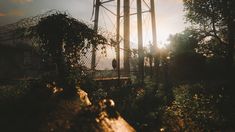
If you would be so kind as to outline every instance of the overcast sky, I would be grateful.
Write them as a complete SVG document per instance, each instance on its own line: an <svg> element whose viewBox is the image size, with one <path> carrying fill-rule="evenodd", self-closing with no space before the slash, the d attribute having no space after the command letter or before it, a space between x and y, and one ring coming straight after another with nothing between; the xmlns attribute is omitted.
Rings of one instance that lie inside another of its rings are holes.
<svg viewBox="0 0 235 132"><path fill-rule="evenodd" d="M56 9L62 11L66 11L74 17L88 22L92 23L91 16L92 14L93 0L0 0L0 25L3 25L15 22L21 19L29 16L33 16L47 11L52 9ZM157 33L158 43L166 43L168 38L169 34L174 34L181 31L185 28L183 8L182 0L156 0L156 5L157 29ZM100 17L99 26L106 30L110 32L115 32L115 17L113 15L103 8L101 8L100 13ZM146 46L151 39L151 18L149 13L145 13L143 16L143 26L144 24L143 30L144 42ZM131 16L131 41L135 44L137 40L136 27L136 16ZM104 5L115 13L116 6L116 2L111 2ZM131 12L135 12L136 10L135 4L135 0L131 0ZM143 10L147 9L147 5L143 4ZM148 3L149 0L144 0Z"/></svg>

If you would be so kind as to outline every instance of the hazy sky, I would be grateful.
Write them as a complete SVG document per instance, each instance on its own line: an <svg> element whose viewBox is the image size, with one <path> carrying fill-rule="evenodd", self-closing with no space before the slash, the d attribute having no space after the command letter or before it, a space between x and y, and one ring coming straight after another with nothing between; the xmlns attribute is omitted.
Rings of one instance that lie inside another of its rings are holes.
<svg viewBox="0 0 235 132"><path fill-rule="evenodd" d="M29 16L33 16L47 11L53 9L61 10L62 11L66 11L74 17L88 22L92 23L91 16L92 14L93 0L0 0L0 25L4 25L6 24L15 22L21 19ZM185 27L183 15L183 7L182 0L156 0L157 29L157 33L158 43L166 43L167 37L168 39L169 34L173 34L182 31ZM111 32L115 32L115 17L102 7L100 13L100 19L99 23L100 27ZM143 30L144 42L146 46L151 40L151 18L149 13L143 14L143 26L144 24ZM137 40L136 30L136 16L131 16L131 40L134 46ZM105 5L105 6L114 12L116 8L116 2L111 2ZM136 12L135 0L131 0L131 12ZM143 5L143 10L147 9L147 6ZM144 0L148 3L150 0Z"/></svg>

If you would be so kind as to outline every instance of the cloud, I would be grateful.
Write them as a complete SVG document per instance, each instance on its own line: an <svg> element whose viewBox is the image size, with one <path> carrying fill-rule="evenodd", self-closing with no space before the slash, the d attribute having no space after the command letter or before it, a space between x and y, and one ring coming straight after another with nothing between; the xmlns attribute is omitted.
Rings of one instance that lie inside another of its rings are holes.
<svg viewBox="0 0 235 132"><path fill-rule="evenodd" d="M31 3L33 1L31 0L9 0L10 2L15 3Z"/></svg>
<svg viewBox="0 0 235 132"><path fill-rule="evenodd" d="M176 2L181 3L184 1L182 0L176 0Z"/></svg>
<svg viewBox="0 0 235 132"><path fill-rule="evenodd" d="M0 12L0 17L6 16L6 14L2 12Z"/></svg>
<svg viewBox="0 0 235 132"><path fill-rule="evenodd" d="M7 13L8 16L22 16L26 13L22 10L18 9L13 9L8 12Z"/></svg>

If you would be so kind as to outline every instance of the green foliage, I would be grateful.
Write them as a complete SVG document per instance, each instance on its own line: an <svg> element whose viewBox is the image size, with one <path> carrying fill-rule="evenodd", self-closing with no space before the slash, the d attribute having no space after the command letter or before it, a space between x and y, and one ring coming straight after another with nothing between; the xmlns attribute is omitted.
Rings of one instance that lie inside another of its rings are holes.
<svg viewBox="0 0 235 132"><path fill-rule="evenodd" d="M107 43L107 40L85 24L71 17L64 13L57 12L57 13L52 14L41 19L37 25L30 28L27 35L37 41L40 50L44 61L47 63L56 65L57 74L54 79L60 87L64 88L64 91L70 93L70 92L74 93L76 92L75 88L77 84L84 76L84 68L80 62L80 57L86 54L86 51L93 45L95 46L99 44L103 44Z"/></svg>
<svg viewBox="0 0 235 132"><path fill-rule="evenodd" d="M220 112L217 106L222 102L224 97L220 90L213 87L213 88L207 85L198 83L199 84L190 84L180 85L174 89L175 100L174 100L170 106L166 107L165 111L162 118L163 118L163 124L166 129L172 131L192 131L190 130L197 131L211 131L218 130L224 122L225 121L223 116Z"/></svg>
<svg viewBox="0 0 235 132"><path fill-rule="evenodd" d="M108 98L112 98L115 102L116 105L115 105L118 111L125 119L139 131L152 131L158 129L158 125L155 124L159 124L159 116L160 106L162 103L160 98L158 98L153 82L149 81L148 79L148 84L144 87L137 84L129 84L123 85L120 87L115 87L103 89L105 88L101 86L98 86L99 90L96 91L98 92L94 92L93 96L95 95L101 98L104 97Z"/></svg>
<svg viewBox="0 0 235 132"><path fill-rule="evenodd" d="M173 56L179 54L181 54L187 52L195 52L196 46L197 48L198 41L196 37L196 32L194 30L190 29L187 29L182 32L183 33L178 33L174 35L172 35L169 37L170 45L169 44L170 51Z"/></svg>
<svg viewBox="0 0 235 132"><path fill-rule="evenodd" d="M66 51L67 50L73 50L70 48L77 48L80 50L84 50L90 47L91 45L104 44L107 42L105 38L103 36L96 34L96 32L90 28L85 24L75 19L68 16L67 14L58 12L56 13L41 19L38 24L30 29L31 34L31 37L38 37L39 39L41 50L43 50L46 55L48 56L56 54L63 52L62 49Z"/></svg>
<svg viewBox="0 0 235 132"><path fill-rule="evenodd" d="M203 54L198 53L197 50L199 46L198 45L197 33L195 30L191 29L186 29L186 30L181 33L180 33L170 36L169 41L170 39L170 46L169 44L170 52L169 71L170 77L173 81L188 80L202 79L203 74L202 74L205 70L205 57L203 57Z"/></svg>
<svg viewBox="0 0 235 132"><path fill-rule="evenodd" d="M209 58L214 57L216 58L217 57L221 57L225 58L227 54L226 45L223 45L219 43L219 41L213 38L210 38L210 39L206 41L206 40L202 42L204 43L199 43L197 49L196 47L196 51L204 56L205 56Z"/></svg>
<svg viewBox="0 0 235 132"><path fill-rule="evenodd" d="M19 82L21 83L17 83L16 87L15 85L1 85L0 88L0 104L3 105L5 103L14 102L21 98L25 95L28 90L29 92L28 86L29 84L27 82L23 81ZM16 88L17 86L17 90Z"/></svg>
<svg viewBox="0 0 235 132"><path fill-rule="evenodd" d="M1 107L0 112L1 119L0 120L1 127L1 131L37 131L38 128L45 113L50 111L51 109L55 108L55 106L51 104L48 100L52 92L51 90L46 87L46 84L40 81L36 80L27 80L22 81L14 82L14 84L3 86L1 86L0 95L0 103Z"/></svg>
<svg viewBox="0 0 235 132"><path fill-rule="evenodd" d="M235 13L235 4L234 0L184 0L184 9L186 13L186 19L192 24L194 29L198 32L197 38L200 44L201 44L200 51L201 52L206 55L207 55L209 51L209 54L221 54L222 52L222 55L226 54L227 62L230 66L233 62L234 46L234 27L235 21L234 23ZM224 48L223 49L219 49L217 45L221 45L220 47ZM226 46L226 50L224 47L222 46ZM208 45L212 45L213 46L208 46Z"/></svg>
<svg viewBox="0 0 235 132"><path fill-rule="evenodd" d="M206 58L201 55L194 52L187 52L179 54L171 58L169 66L169 75L172 80L172 81L176 82L192 80L201 80L204 78L204 74L206 69Z"/></svg>

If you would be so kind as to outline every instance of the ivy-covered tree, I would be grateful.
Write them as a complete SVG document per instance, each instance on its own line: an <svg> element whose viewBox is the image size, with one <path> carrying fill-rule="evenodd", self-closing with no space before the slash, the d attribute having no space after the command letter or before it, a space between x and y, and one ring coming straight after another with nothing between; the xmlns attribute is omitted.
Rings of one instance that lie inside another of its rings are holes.
<svg viewBox="0 0 235 132"><path fill-rule="evenodd" d="M233 0L183 0L184 4L184 7L186 14L187 21L191 22L195 29L198 31L199 35L198 40L201 40L201 43L204 43L205 41L212 40L217 43L221 45L226 45L226 60L228 67L232 68L230 67L234 64L233 63L235 36L235 1ZM214 43L209 43L212 44Z"/></svg>
<svg viewBox="0 0 235 132"><path fill-rule="evenodd" d="M29 36L37 40L38 45L39 43L39 48L42 54L43 60L47 62L53 63L56 65L57 69L56 81L58 85L64 89L64 93L70 95L76 93L76 86L78 82L82 75L82 71L81 66L79 63L80 55L85 54L88 49L93 45L103 44L107 43L107 39L102 36L98 34L92 29L85 24L71 17L64 13L57 12L41 19L37 25L30 28L29 32Z"/></svg>

